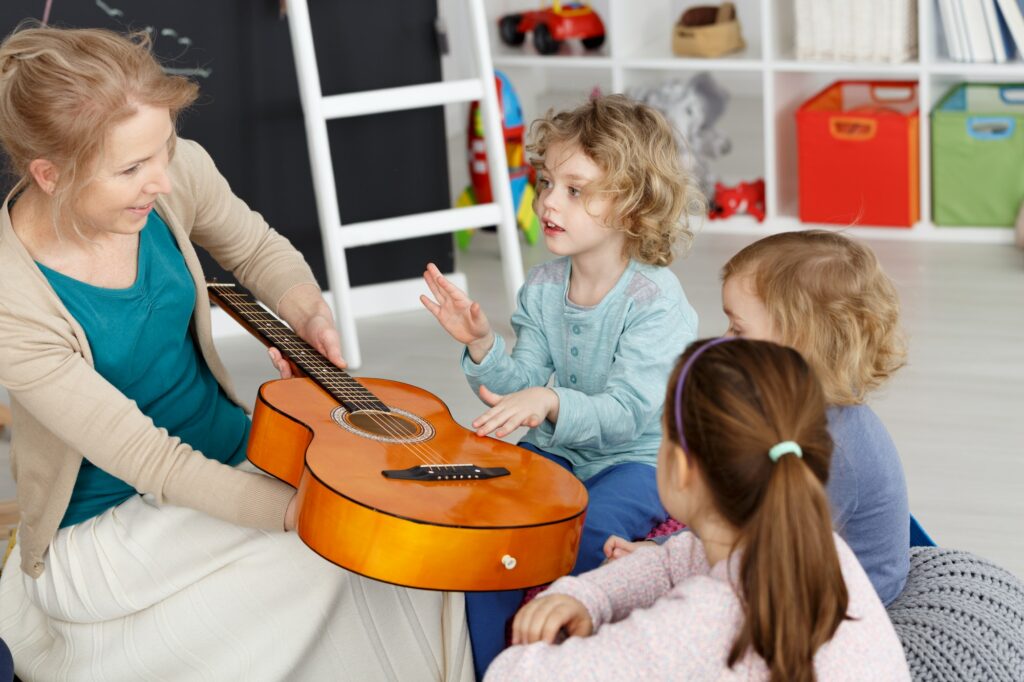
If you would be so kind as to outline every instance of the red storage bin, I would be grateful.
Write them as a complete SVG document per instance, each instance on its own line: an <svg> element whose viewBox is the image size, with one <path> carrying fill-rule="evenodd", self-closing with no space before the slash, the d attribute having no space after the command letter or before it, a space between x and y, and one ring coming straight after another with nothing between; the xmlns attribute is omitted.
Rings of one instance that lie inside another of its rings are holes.
<svg viewBox="0 0 1024 682"><path fill-rule="evenodd" d="M804 222L875 226L911 227L919 218L919 151L917 81L837 81L805 102L796 112L797 126L799 178L799 219Z"/></svg>

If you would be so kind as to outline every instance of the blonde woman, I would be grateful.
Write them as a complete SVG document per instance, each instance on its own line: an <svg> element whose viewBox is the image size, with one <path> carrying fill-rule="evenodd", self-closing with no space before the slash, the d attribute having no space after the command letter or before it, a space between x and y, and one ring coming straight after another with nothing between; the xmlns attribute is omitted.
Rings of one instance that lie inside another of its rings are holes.
<svg viewBox="0 0 1024 682"><path fill-rule="evenodd" d="M658 496L655 474L664 386L674 356L696 337L697 317L669 266L677 240L690 241L686 210L700 213L701 200L692 180L679 169L673 133L659 112L621 96L608 96L534 122L529 146L539 185L533 208L541 220L546 245L558 258L530 270L511 321L518 340L510 356L477 304L430 266L424 276L435 298L422 301L454 339L466 345L461 364L470 384L491 408L473 423L479 434L507 435L522 425L532 427L520 444L554 461L583 480L590 498L574 575L592 569L602 561L602 543L612 533L640 539L667 516ZM505 626L522 599L521 591L467 594L466 602L478 677L505 645Z"/></svg>
<svg viewBox="0 0 1024 682"><path fill-rule="evenodd" d="M302 256L233 194L201 146L175 136L175 118L197 97L194 83L164 74L142 37L127 38L107 31L28 28L8 36L0 47L0 142L20 180L0 211L0 381L10 392L14 416L12 453L21 517L18 539L0 578L0 635L11 647L20 679L156 679L195 680L408 679L465 680L472 676L460 595L420 592L382 584L346 572L315 555L292 532L294 490L243 463L250 425L212 344L208 301L194 245L201 246L335 364L344 364L332 317ZM288 369L277 354L273 358L284 375Z"/></svg>
<svg viewBox="0 0 1024 682"><path fill-rule="evenodd" d="M868 395L891 377L905 362L905 341L899 321L899 303L895 288L870 248L840 234L819 230L775 234L753 243L734 255L723 268L723 309L729 321L728 335L774 341L800 350L821 379L829 406L828 421L835 447L827 489L835 528L856 554L884 604L890 604L902 591L909 568L909 509L906 483L898 451L883 423L866 402ZM613 538L607 548L610 555L619 556L627 544Z"/></svg>

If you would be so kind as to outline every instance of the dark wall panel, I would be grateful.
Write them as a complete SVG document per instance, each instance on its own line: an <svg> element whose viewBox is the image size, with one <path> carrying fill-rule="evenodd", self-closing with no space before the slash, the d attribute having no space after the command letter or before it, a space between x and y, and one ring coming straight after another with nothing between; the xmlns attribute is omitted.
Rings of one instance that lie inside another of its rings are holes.
<svg viewBox="0 0 1024 682"><path fill-rule="evenodd" d="M192 75L202 88L199 103L181 120L180 133L205 145L237 194L291 240L308 257L322 285L327 285L298 87L286 19L281 17L279 0L53 0L49 23L69 27L95 26L122 30L151 28L156 53L168 66ZM449 203L443 109L439 107L329 122L328 126L343 224L445 208ZM440 80L440 59L433 29L436 7L434 2L309 0L323 92L334 94ZM417 277L429 259L449 271L453 264L452 241L448 234L353 249L347 254L351 281L355 285ZM0 5L0 30L7 34L24 18L41 18L45 0L4 0ZM211 272L223 275L206 260Z"/></svg>

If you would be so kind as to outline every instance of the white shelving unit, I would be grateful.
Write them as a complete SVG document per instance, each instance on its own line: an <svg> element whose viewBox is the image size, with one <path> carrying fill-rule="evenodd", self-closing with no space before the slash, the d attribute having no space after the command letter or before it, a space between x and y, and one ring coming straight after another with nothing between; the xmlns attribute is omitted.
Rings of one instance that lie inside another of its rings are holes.
<svg viewBox="0 0 1024 682"><path fill-rule="evenodd" d="M761 234L810 226L797 220L797 160L795 111L802 102L834 80L868 78L917 81L920 110L921 220L911 228L849 226L851 234L880 238L999 242L1012 242L1012 229L984 227L936 227L931 221L930 126L928 114L951 85L964 81L1024 82L1024 61L1004 64L967 64L950 61L945 49L935 0L918 0L918 60L899 64L870 62L814 62L794 60L794 0L735 0L747 48L741 53L717 59L678 58L671 51L671 28L685 8L702 3L697 0L593 0L591 4L606 24L607 38L600 50L587 51L576 41L563 45L558 55L542 56L533 49L529 35L523 47L504 46L497 33L497 18L507 13L538 8L542 0L486 0L494 66L508 75L518 92L527 122L541 115L549 108L582 103L595 86L607 93L675 78L687 78L700 71L708 71L732 93L729 108L719 127L733 139L733 151L713 165L726 184L763 177L766 183L767 218L763 225L748 217L705 222L703 231Z"/></svg>

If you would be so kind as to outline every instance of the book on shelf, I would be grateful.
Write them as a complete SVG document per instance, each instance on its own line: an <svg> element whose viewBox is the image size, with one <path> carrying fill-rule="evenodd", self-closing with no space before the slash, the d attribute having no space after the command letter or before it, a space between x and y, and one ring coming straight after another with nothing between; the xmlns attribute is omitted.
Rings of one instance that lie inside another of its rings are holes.
<svg viewBox="0 0 1024 682"><path fill-rule="evenodd" d="M958 0L939 0L939 14L948 54L950 58L956 61L967 61L968 57L962 33L960 18L956 15L959 11Z"/></svg>
<svg viewBox="0 0 1024 682"><path fill-rule="evenodd" d="M1005 63L1008 57L1007 50L1000 21L996 7L995 0L981 0L982 7L985 19L989 40L991 44L993 55L993 61L996 63Z"/></svg>
<svg viewBox="0 0 1024 682"><path fill-rule="evenodd" d="M1022 5L1021 0L997 0L998 7L1002 18L1012 39L1019 59L1024 57L1024 12L1022 12ZM1013 50L1009 48L1008 42L1008 53L1012 54Z"/></svg>
<svg viewBox="0 0 1024 682"><path fill-rule="evenodd" d="M938 10L948 55L952 60L964 62L995 63L1005 63L1016 55L1022 55L1021 47L1024 43L1024 0L938 0Z"/></svg>

